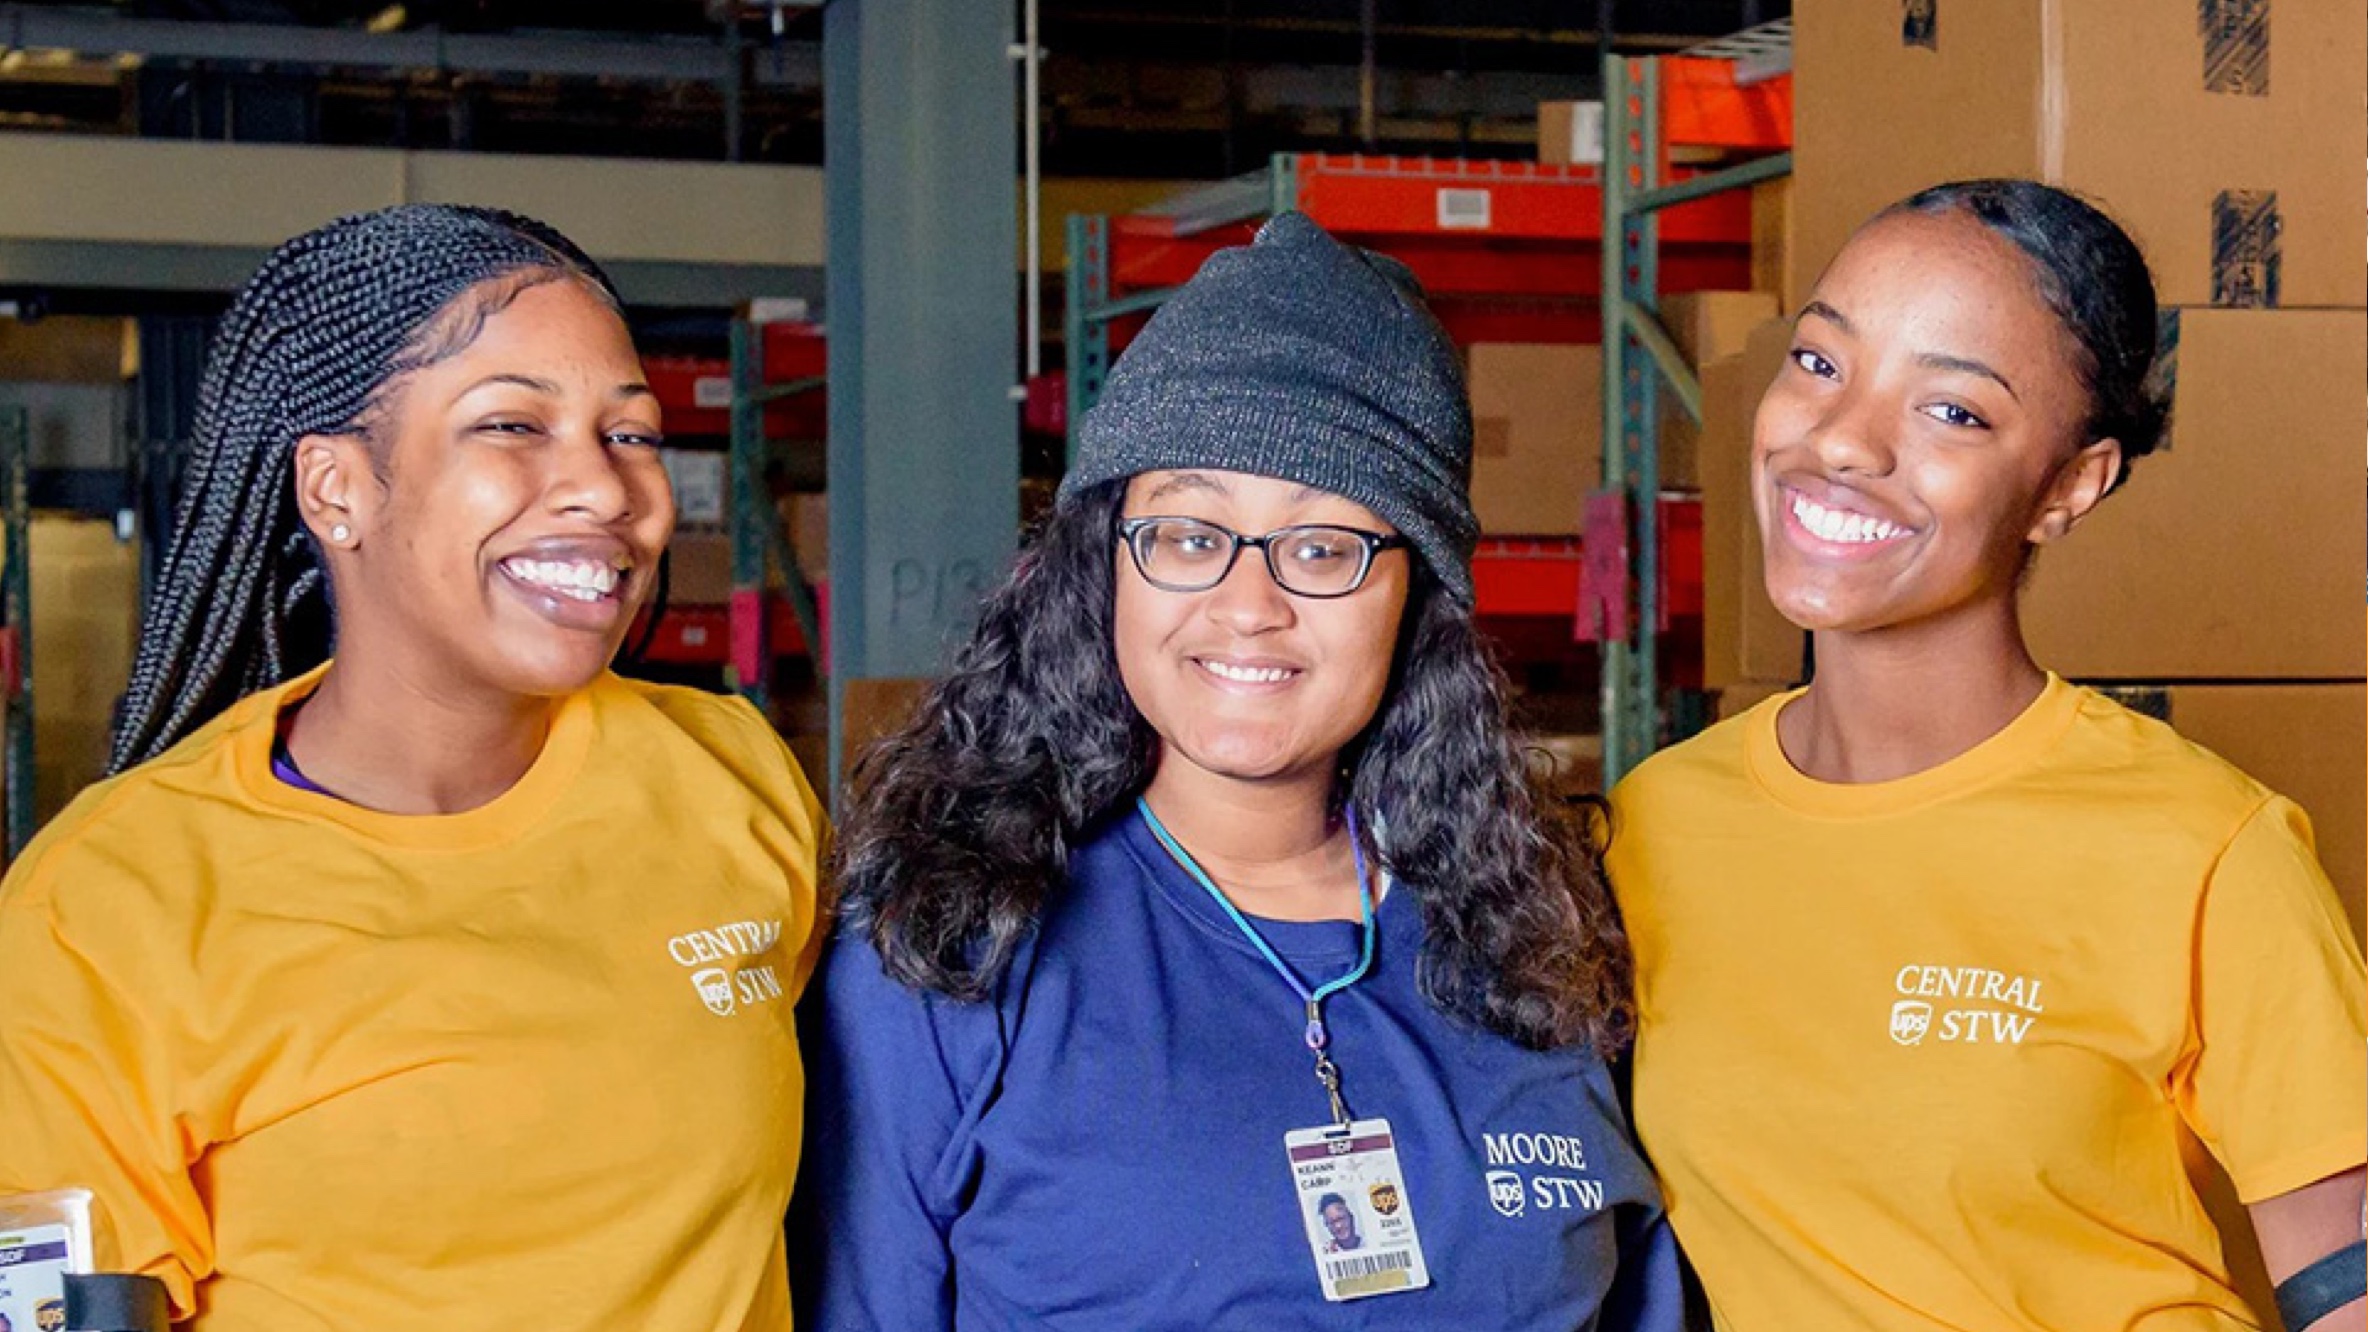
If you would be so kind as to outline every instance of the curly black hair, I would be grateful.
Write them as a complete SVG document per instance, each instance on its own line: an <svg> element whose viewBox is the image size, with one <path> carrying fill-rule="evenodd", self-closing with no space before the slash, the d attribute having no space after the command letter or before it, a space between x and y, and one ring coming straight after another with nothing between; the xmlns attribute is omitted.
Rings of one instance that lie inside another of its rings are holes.
<svg viewBox="0 0 2368 1332"><path fill-rule="evenodd" d="M1130 806L1152 775L1159 741L1122 686L1112 641L1117 524L1125 480L1065 494L1003 583L984 600L975 629L904 728L867 752L856 767L836 854L844 923L871 943L888 973L906 985L969 1001L987 997L1066 878L1070 852ZM1374 720L1343 756L1342 798L1379 817L1363 820L1375 859L1419 902L1426 933L1418 970L1423 993L1438 1009L1534 1049L1583 1043L1608 1056L1624 1048L1633 1031L1631 954L1588 827L1548 791L1509 731L1505 682L1466 608L1420 571L1407 607L1390 683Z"/></svg>

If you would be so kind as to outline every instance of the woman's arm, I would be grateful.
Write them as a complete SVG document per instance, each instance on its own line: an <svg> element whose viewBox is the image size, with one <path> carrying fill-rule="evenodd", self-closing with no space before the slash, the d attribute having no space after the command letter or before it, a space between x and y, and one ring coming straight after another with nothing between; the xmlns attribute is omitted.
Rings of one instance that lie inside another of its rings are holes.
<svg viewBox="0 0 2368 1332"><path fill-rule="evenodd" d="M2262 1255L2272 1281L2281 1285L2312 1264L2363 1239L2364 1205L2368 1205L2367 1172L2356 1168L2250 1206L2248 1210L2258 1237ZM2307 1326L2311 1332L2363 1332L2368 1329L2368 1299L2355 1299ZM2303 1327L2289 1327L2286 1332L2306 1332Z"/></svg>
<svg viewBox="0 0 2368 1332"><path fill-rule="evenodd" d="M196 1285L213 1271L211 1216L188 1168L189 1158L171 1058L140 1001L139 980L95 955L103 951L72 931L44 884L19 873L0 890L0 1196L67 1188L89 1189L98 1200L96 1260L106 1270L161 1280L181 1317L194 1311Z"/></svg>
<svg viewBox="0 0 2368 1332"><path fill-rule="evenodd" d="M966 1104L980 1082L991 1081L1000 1062L999 1018L991 1003L962 1003L909 990L885 975L874 951L860 938L842 929L833 940L799 1012L800 1043L807 1074L805 1136L789 1225L790 1282L800 1328L892 1328L904 1332L943 1332L955 1324L955 1274L948 1238L976 1165Z"/></svg>

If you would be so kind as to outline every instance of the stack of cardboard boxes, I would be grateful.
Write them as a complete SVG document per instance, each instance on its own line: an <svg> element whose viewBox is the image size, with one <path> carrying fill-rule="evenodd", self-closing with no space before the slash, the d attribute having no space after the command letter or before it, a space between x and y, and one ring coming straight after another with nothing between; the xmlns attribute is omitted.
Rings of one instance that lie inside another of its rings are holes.
<svg viewBox="0 0 2368 1332"><path fill-rule="evenodd" d="M1602 351L1598 343L1480 343L1468 346L1466 368L1474 415L1473 502L1484 534L1515 537L1579 535L1586 496L1600 486L1603 424ZM1661 62L1661 147L1664 169L1706 168L1723 160L1785 150L1791 143L1793 92L1789 75L1738 87L1731 61L1669 57ZM1687 358L1697 364L1735 353L1754 324L1775 314L1782 270L1771 264L1763 280L1760 257L1775 253L1761 240L1784 227L1780 187L1752 201L1752 285L1760 292L1702 292L1664 297L1660 314ZM1539 161L1550 166L1600 164L1603 159L1604 107L1593 101L1539 104ZM1666 489L1694 488L1694 424L1671 397L1663 395L1661 479Z"/></svg>
<svg viewBox="0 0 2368 1332"><path fill-rule="evenodd" d="M2156 0L1944 0L1904 12L1896 0L1819 0L1795 21L1797 124L1786 285L1797 303L1857 225L1886 205L1930 184L1978 176L2026 176L2072 189L2100 204L2137 237L2155 271L2174 421L2168 442L2064 544L2039 559L2024 599L2025 627L2038 660L2070 678L2114 687L2302 804L2315 821L2321 856L2358 925L2368 864L2363 768L2363 642L2350 628L2368 558L2368 508L2352 471L2368 396L2368 291L2362 165L2368 158L2368 39L2356 4L2231 0L2169 5ZM1704 372L1705 674L1729 714L1803 677L1804 640L1766 600L1748 475L1751 415L1789 345L1781 322L1754 331L1743 354Z"/></svg>

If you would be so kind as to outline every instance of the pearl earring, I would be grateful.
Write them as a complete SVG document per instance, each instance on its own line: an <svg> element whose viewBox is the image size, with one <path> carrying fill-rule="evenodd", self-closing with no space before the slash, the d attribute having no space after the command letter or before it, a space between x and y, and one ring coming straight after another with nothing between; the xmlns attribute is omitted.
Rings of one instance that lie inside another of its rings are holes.
<svg viewBox="0 0 2368 1332"><path fill-rule="evenodd" d="M351 539L351 529L346 525L341 523L333 526L330 531L330 538L333 543L342 544Z"/></svg>

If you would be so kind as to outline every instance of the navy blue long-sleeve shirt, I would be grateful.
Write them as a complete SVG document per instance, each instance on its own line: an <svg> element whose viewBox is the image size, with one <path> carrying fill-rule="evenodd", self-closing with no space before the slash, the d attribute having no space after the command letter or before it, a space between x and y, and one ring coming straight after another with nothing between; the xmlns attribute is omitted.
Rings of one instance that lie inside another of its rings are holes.
<svg viewBox="0 0 2368 1332"><path fill-rule="evenodd" d="M1075 853L1069 881L989 1002L964 1003L898 986L859 936L835 940L803 1019L810 1103L791 1234L792 1287L802 1329L1192 1329L1254 1327L1677 1332L1682 1320L1675 1251L1602 1062L1584 1050L1530 1051L1441 1014L1416 989L1422 922L1410 892L1389 893L1377 908L1378 952L1366 978L1326 1001L1325 1015L1353 1114L1389 1119L1432 1283L1427 1288L1330 1305L1322 1297L1284 1147L1285 1133L1327 1123L1329 1106L1303 1041L1304 1005L1207 894L1130 815ZM1353 967L1362 940L1356 923L1258 921L1259 930L1310 985Z"/></svg>

